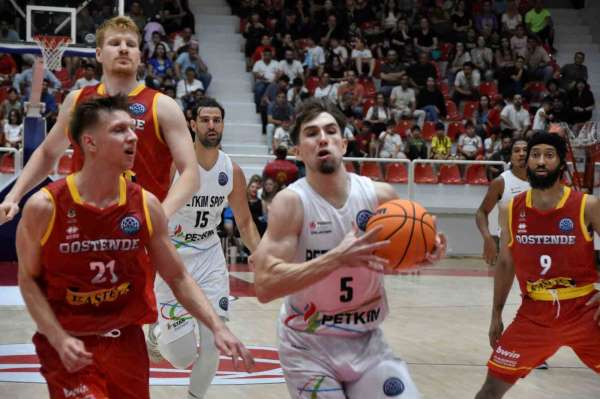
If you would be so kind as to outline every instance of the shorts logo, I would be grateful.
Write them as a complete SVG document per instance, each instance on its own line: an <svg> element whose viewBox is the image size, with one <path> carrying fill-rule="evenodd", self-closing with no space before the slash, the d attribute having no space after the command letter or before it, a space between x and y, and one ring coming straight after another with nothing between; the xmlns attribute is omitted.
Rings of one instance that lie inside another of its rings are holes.
<svg viewBox="0 0 600 399"><path fill-rule="evenodd" d="M559 225L559 229L563 232L569 232L573 230L574 226L574 225L573 221L569 218L564 218L560 220Z"/></svg>
<svg viewBox="0 0 600 399"><path fill-rule="evenodd" d="M69 209L67 212L67 216L68 218L72 218L76 217L76 211L73 209Z"/></svg>
<svg viewBox="0 0 600 399"><path fill-rule="evenodd" d="M369 210L364 209L364 210L359 211L356 217L356 223L358 227L361 231L365 231L366 229L367 223L373 214L374 213Z"/></svg>
<svg viewBox="0 0 600 399"><path fill-rule="evenodd" d="M122 232L128 235L132 235L138 233L140 229L140 223L138 219L136 217L132 216L126 216L121 220L120 227Z"/></svg>
<svg viewBox="0 0 600 399"><path fill-rule="evenodd" d="M383 387L383 391L386 396L397 396L401 394L405 391L405 386L403 382L399 378L395 377L390 377L384 382Z"/></svg>
<svg viewBox="0 0 600 399"><path fill-rule="evenodd" d="M134 103L129 106L130 113L131 112L133 115L138 116L142 115L146 112L146 108L143 104L139 103Z"/></svg>
<svg viewBox="0 0 600 399"><path fill-rule="evenodd" d="M226 297L222 297L219 301L219 306L222 310L226 311L228 310L229 302L228 298Z"/></svg>
<svg viewBox="0 0 600 399"><path fill-rule="evenodd" d="M228 183L228 179L229 179L226 173L222 172L220 172L218 176L218 181L219 185L224 186Z"/></svg>

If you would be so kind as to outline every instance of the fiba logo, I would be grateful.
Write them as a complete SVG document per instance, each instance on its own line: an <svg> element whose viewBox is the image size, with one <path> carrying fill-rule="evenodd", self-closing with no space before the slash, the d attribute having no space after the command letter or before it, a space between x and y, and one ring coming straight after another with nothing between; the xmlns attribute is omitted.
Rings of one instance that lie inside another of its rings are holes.
<svg viewBox="0 0 600 399"><path fill-rule="evenodd" d="M404 383L400 379L396 377L391 377L384 381L383 388L384 394L387 396L397 396L403 393L405 389Z"/></svg>
<svg viewBox="0 0 600 399"><path fill-rule="evenodd" d="M122 232L128 235L132 235L137 233L140 229L140 223L138 219L136 217L132 216L126 216L121 220L120 227Z"/></svg>
<svg viewBox="0 0 600 399"><path fill-rule="evenodd" d="M361 231L365 231L366 229L367 223L373 214L374 213L369 210L364 209L364 210L359 211L356 217L356 223L358 227Z"/></svg>
<svg viewBox="0 0 600 399"><path fill-rule="evenodd" d="M559 224L559 228L562 232L566 233L572 231L574 227L574 225L573 221L569 218L564 218L560 220Z"/></svg>
<svg viewBox="0 0 600 399"><path fill-rule="evenodd" d="M219 306L222 310L226 311L228 310L229 302L228 298L226 297L222 297L219 301Z"/></svg>
<svg viewBox="0 0 600 399"><path fill-rule="evenodd" d="M131 112L133 115L138 116L142 115L146 112L146 108L143 104L139 103L134 103L129 106L130 113Z"/></svg>
<svg viewBox="0 0 600 399"><path fill-rule="evenodd" d="M224 186L226 185L228 181L228 177L226 173L224 172L220 172L218 176L218 181L219 185Z"/></svg>

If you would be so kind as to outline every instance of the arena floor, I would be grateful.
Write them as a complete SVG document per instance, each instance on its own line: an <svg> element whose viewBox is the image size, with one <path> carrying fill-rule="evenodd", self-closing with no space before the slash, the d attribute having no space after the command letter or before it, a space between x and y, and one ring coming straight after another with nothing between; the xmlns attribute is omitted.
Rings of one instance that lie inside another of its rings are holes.
<svg viewBox="0 0 600 399"><path fill-rule="evenodd" d="M386 282L391 312L383 327L387 338L396 353L407 361L412 375L425 399L472 399L484 379L486 372L485 364L490 354L487 335L492 295L491 271L477 259L448 259L433 267L423 269L417 274L387 277ZM563 348L549 360L550 370L535 371L527 378L519 382L505 397L515 399L590 399L598 397L600 390L600 378L581 363L570 349ZM37 368L34 357L14 355L16 348L8 344L28 344L35 328L23 306L14 305L14 265L2 264L0 271L0 316L0 381L31 378L35 377ZM232 295L239 297L232 305L232 320L229 327L248 345L271 347L276 345L275 323L281 301L263 305L254 298L253 275L243 266L233 266L231 279ZM259 369L251 376L233 372L226 361L222 361L217 380L221 385L213 385L207 394L208 399L252 398L271 399L288 397L285 385L278 382L281 376L274 353L267 348L256 352L259 356ZM0 382L0 398L23 399L47 397L45 385L41 383ZM153 368L153 383L184 383L185 372L169 371L166 365L161 364ZM152 385L152 399L166 399L185 398L185 386L162 386ZM505 326L511 320L520 301L516 284L508 300L505 312ZM274 383L248 384L257 381Z"/></svg>

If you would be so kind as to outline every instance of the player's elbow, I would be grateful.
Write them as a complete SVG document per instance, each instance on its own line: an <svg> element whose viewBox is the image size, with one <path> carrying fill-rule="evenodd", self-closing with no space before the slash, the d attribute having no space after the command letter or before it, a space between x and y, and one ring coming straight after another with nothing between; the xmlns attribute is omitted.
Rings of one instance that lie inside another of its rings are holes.
<svg viewBox="0 0 600 399"><path fill-rule="evenodd" d="M273 290L271 288L267 277L264 272L255 271L255 288L256 296L259 302L265 304L272 301L276 298L273 294Z"/></svg>

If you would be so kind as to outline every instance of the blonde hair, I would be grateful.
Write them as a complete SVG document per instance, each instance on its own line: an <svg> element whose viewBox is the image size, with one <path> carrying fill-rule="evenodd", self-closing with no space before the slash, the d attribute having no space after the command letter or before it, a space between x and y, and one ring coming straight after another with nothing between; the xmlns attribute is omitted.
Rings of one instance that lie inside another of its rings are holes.
<svg viewBox="0 0 600 399"><path fill-rule="evenodd" d="M96 32L96 43L97 47L102 47L105 37L106 32L110 29L135 33L140 44L141 40L141 34L138 27L135 23L130 17L126 16L117 16L104 21L97 29Z"/></svg>

